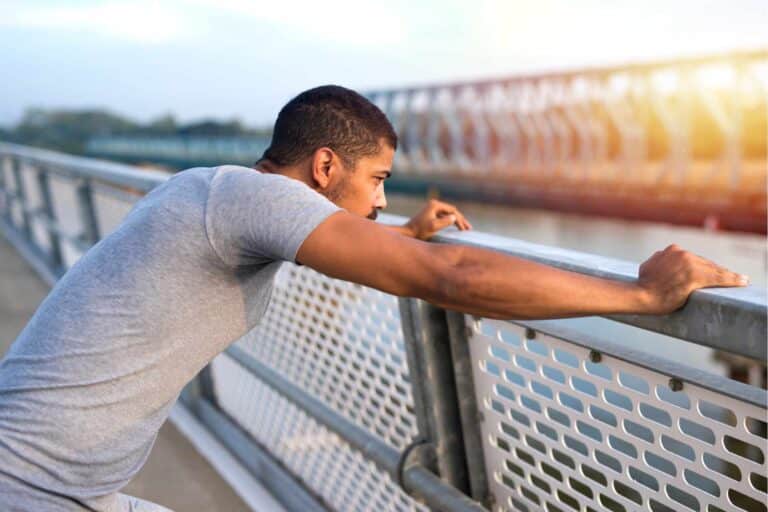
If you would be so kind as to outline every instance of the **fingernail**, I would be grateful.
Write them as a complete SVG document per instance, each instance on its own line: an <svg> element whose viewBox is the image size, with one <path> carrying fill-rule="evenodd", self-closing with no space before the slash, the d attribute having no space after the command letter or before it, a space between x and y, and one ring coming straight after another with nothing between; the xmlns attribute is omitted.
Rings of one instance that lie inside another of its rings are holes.
<svg viewBox="0 0 768 512"><path fill-rule="evenodd" d="M749 277L746 275L740 275L739 278L740 283L743 284L748 284L749 282Z"/></svg>

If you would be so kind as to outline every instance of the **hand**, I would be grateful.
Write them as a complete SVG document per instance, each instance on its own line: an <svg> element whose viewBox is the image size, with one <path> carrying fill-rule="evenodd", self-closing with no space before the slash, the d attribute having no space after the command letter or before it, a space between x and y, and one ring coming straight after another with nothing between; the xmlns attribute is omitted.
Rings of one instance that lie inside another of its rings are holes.
<svg viewBox="0 0 768 512"><path fill-rule="evenodd" d="M411 233L413 237L423 240L429 239L437 232L452 224L456 225L459 230L468 230L473 228L464 216L455 206L432 198L423 209L418 214L408 221L404 227Z"/></svg>
<svg viewBox="0 0 768 512"><path fill-rule="evenodd" d="M662 251L658 251L640 266L638 284L646 293L647 303L650 309L647 313L658 314L664 314L669 313L683 306L690 294L696 289L708 287L723 287L746 286L749 282L748 277L733 272L710 261L689 252L682 250L678 245L672 244Z"/></svg>

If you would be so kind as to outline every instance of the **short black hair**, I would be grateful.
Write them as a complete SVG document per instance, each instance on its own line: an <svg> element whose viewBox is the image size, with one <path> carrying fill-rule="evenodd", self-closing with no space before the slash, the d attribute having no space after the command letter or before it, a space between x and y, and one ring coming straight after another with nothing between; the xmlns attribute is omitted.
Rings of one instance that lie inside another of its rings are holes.
<svg viewBox="0 0 768 512"><path fill-rule="evenodd" d="M397 150L397 135L383 112L373 103L355 91L336 85L326 85L304 91L287 103L280 111L274 126L271 143L260 160L266 159L279 166L293 165L310 156L317 148L328 147L337 153L345 167L353 170L360 157L376 155L381 149L381 139L393 149Z"/></svg>

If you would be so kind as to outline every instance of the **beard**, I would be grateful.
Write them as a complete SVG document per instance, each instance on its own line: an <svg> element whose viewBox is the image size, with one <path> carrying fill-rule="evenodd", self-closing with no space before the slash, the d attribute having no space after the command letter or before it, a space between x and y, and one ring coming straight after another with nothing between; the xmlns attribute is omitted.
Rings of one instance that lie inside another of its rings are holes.
<svg viewBox="0 0 768 512"><path fill-rule="evenodd" d="M344 178L335 186L323 193L326 198L332 202L338 205L338 201L339 201L347 196L349 182L349 178ZM371 220L376 220L378 213L378 208L373 208L371 212L365 217Z"/></svg>

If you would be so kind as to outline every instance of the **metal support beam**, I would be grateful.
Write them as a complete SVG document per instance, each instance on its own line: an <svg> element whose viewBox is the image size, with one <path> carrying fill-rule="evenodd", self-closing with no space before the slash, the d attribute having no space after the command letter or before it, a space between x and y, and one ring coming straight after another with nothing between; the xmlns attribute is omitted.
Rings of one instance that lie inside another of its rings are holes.
<svg viewBox="0 0 768 512"><path fill-rule="evenodd" d="M430 444L431 456L422 457L422 465L429 467L434 462L437 472L444 481L466 493L469 489L460 417L457 402L456 391L445 311L418 299L400 298L399 304L410 377L416 410L416 415L420 433Z"/></svg>
<svg viewBox="0 0 768 512"><path fill-rule="evenodd" d="M46 221L46 230L48 234L50 246L49 257L52 270L58 275L62 275L64 271L60 237L59 232L56 226L56 216L50 187L49 176L45 170L37 169L36 176L42 203L41 207L42 213L45 217Z"/></svg>
<svg viewBox="0 0 768 512"><path fill-rule="evenodd" d="M81 239L88 247L98 242L101 236L96 212L93 199L93 190L90 180L84 179L78 183L76 190L79 211L82 229Z"/></svg>
<svg viewBox="0 0 768 512"><path fill-rule="evenodd" d="M491 500L492 496L489 491L485 465L480 427L482 413L477 403L472 365L472 359L469 347L469 338L464 313L448 311L446 313L456 390L456 402L460 414L466 466L467 470L471 497L491 508Z"/></svg>
<svg viewBox="0 0 768 512"><path fill-rule="evenodd" d="M334 411L322 402L309 395L300 388L293 384L237 346L231 345L225 352L245 368L297 406L305 413L343 439L366 458L388 473L397 481L400 455L395 449ZM481 505L454 488L441 481L434 473L418 464L405 469L403 473L404 490L414 498L422 500L429 506L444 512L487 512Z"/></svg>
<svg viewBox="0 0 768 512"><path fill-rule="evenodd" d="M19 202L21 208L22 224L21 228L24 236L30 239L32 238L31 221L31 216L29 212L27 201L26 190L22 174L20 159L12 157L11 161L13 178L15 187L15 195Z"/></svg>

